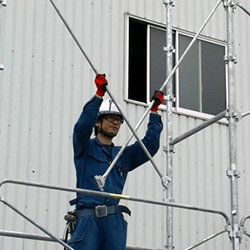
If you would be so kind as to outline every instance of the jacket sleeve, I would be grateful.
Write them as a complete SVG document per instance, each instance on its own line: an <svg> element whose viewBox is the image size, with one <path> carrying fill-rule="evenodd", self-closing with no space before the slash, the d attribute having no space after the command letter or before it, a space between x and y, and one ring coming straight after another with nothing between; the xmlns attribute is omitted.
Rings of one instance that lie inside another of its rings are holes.
<svg viewBox="0 0 250 250"><path fill-rule="evenodd" d="M92 97L90 101L86 103L81 114L74 127L73 134L73 144L74 152L75 156L78 156L83 153L84 150L87 145L87 143L89 140L93 130L94 125L95 125L100 105L101 105L102 101L102 99L95 96L93 97Z"/></svg>
<svg viewBox="0 0 250 250"><path fill-rule="evenodd" d="M152 157L156 154L159 148L160 142L160 135L163 128L163 124L162 123L161 118L162 117L157 114L150 114L149 122L148 124L146 133L142 141L145 146ZM125 159L127 162L129 166L129 171L133 170L142 164L148 161L149 160L147 156L139 143L136 141L135 143L127 147L125 151L124 152Z"/></svg>

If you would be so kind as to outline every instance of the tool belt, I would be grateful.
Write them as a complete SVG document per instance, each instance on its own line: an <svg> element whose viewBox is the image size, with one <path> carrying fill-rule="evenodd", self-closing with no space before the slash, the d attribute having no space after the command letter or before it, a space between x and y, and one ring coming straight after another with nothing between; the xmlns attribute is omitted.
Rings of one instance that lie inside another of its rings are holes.
<svg viewBox="0 0 250 250"><path fill-rule="evenodd" d="M95 216L98 218L106 217L106 216L114 214L123 213L123 212L128 214L129 216L131 215L131 211L125 206L119 205L113 205L109 206L103 205L99 205L93 208L84 208L76 211L76 217L78 218L86 216Z"/></svg>

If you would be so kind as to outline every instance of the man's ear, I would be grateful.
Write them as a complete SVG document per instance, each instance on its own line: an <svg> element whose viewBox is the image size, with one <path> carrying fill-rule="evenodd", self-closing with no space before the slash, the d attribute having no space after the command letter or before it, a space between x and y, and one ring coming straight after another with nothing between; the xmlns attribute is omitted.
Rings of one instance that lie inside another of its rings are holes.
<svg viewBox="0 0 250 250"><path fill-rule="evenodd" d="M100 127L100 121L98 121L95 123L95 127L101 128Z"/></svg>
<svg viewBox="0 0 250 250"><path fill-rule="evenodd" d="M96 137L100 129L100 125L99 122L97 122L95 123L94 132L94 133Z"/></svg>

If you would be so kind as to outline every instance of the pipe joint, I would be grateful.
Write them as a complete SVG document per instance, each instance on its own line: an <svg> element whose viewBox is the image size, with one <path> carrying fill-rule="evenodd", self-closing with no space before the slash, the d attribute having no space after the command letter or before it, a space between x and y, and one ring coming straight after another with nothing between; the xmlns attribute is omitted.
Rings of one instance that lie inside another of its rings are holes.
<svg viewBox="0 0 250 250"><path fill-rule="evenodd" d="M239 232L241 236L239 239L240 239L240 243L242 243L242 236L243 234L247 234L247 229L244 227L240 227L239 230Z"/></svg>
<svg viewBox="0 0 250 250"><path fill-rule="evenodd" d="M225 8L230 8L228 7L235 9L238 3L238 1L232 0L222 0L223 4Z"/></svg>
<svg viewBox="0 0 250 250"><path fill-rule="evenodd" d="M238 238L241 243L242 237L242 233L239 231L233 231L232 229L230 233L229 231L229 237L231 240L235 238Z"/></svg>
<svg viewBox="0 0 250 250"><path fill-rule="evenodd" d="M164 152L166 153L170 152L171 153L175 153L174 147L175 146L171 145L168 147L164 146L163 149Z"/></svg>
<svg viewBox="0 0 250 250"><path fill-rule="evenodd" d="M176 247L172 246L165 245L165 248L168 250L174 250L175 248Z"/></svg>
<svg viewBox="0 0 250 250"><path fill-rule="evenodd" d="M241 243L242 237L242 232L240 230L236 231L234 231L230 225L227 225L225 228L225 229L228 233L228 235L231 241L232 240L236 238L238 238Z"/></svg>
<svg viewBox="0 0 250 250"><path fill-rule="evenodd" d="M236 111L234 111L230 112L228 110L225 116L225 118L229 120L230 119L232 118L236 120L237 121L238 116L239 118L239 113Z"/></svg>
<svg viewBox="0 0 250 250"><path fill-rule="evenodd" d="M171 95L167 95L165 96L164 94L164 101L169 102L175 102L175 98L171 93Z"/></svg>
<svg viewBox="0 0 250 250"><path fill-rule="evenodd" d="M240 178L240 174L239 170L227 170L226 173L229 178L233 177Z"/></svg>
<svg viewBox="0 0 250 250"><path fill-rule="evenodd" d="M167 7L169 5L173 7L175 6L175 2L172 0L163 0L163 2Z"/></svg>
<svg viewBox="0 0 250 250"><path fill-rule="evenodd" d="M236 55L231 55L227 56L224 56L224 60L227 65L229 62L234 62L232 63L237 64L237 60Z"/></svg>
<svg viewBox="0 0 250 250"><path fill-rule="evenodd" d="M166 53L175 53L175 49L173 45L169 46L166 47L166 46L163 47L163 51Z"/></svg>

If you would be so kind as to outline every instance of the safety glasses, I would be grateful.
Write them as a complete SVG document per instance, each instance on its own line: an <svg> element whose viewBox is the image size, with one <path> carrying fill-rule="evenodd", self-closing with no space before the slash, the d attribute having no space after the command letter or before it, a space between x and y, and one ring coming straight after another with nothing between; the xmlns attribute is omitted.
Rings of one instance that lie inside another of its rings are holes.
<svg viewBox="0 0 250 250"><path fill-rule="evenodd" d="M112 123L116 122L115 121L119 124L122 124L123 122L122 118L120 116L112 115L107 115L102 118L106 120L107 120Z"/></svg>

